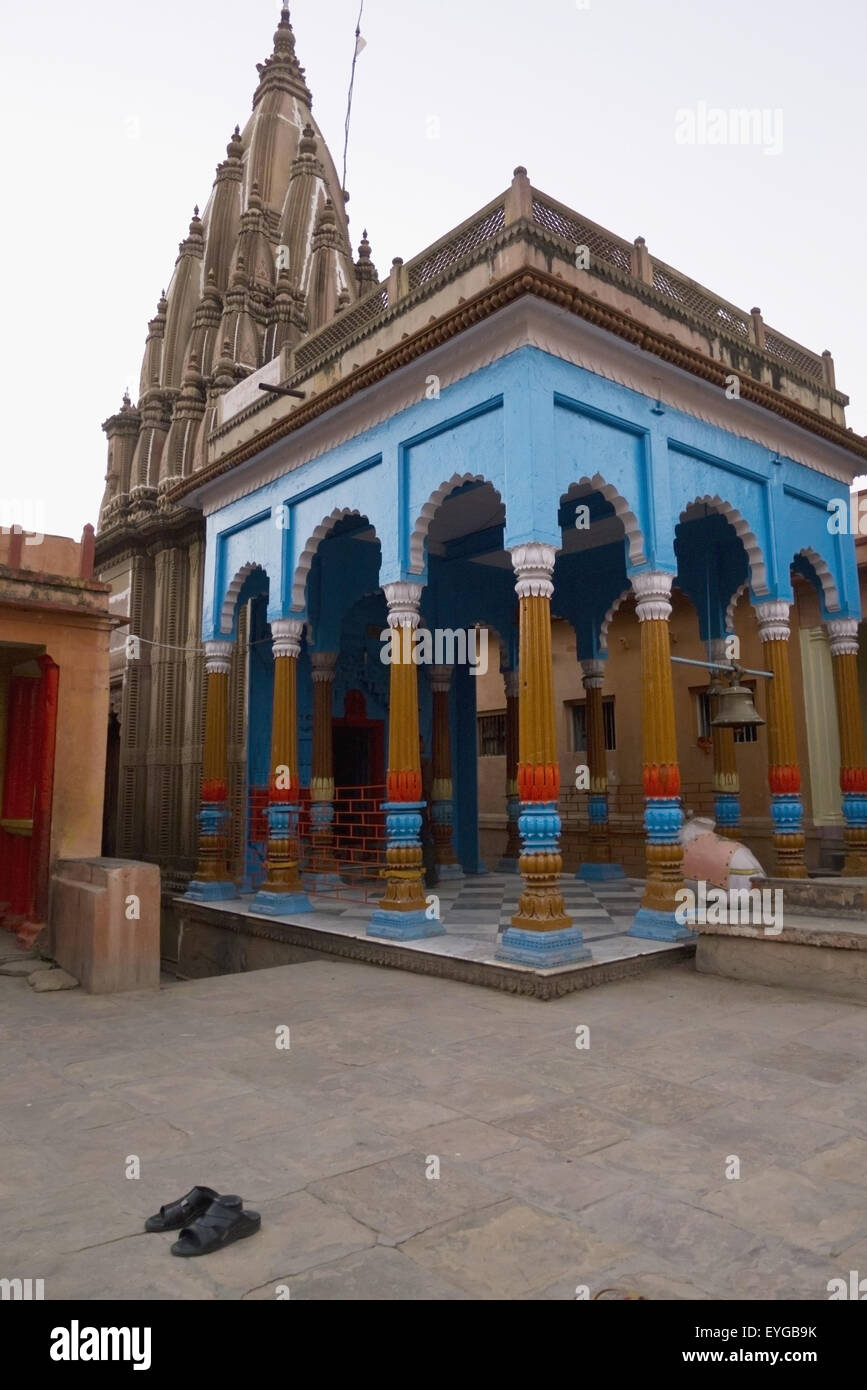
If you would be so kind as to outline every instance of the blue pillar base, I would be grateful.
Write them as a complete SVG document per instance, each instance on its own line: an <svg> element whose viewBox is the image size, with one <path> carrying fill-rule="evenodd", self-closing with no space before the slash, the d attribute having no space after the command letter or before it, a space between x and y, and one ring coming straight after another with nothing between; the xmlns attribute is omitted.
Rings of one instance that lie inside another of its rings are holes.
<svg viewBox="0 0 867 1390"><path fill-rule="evenodd" d="M404 913L391 911L380 908L374 912L367 929L367 935L381 939L402 942L420 940L447 934L440 921L428 919L426 912L420 910Z"/></svg>
<svg viewBox="0 0 867 1390"><path fill-rule="evenodd" d="M582 931L575 927L554 931L531 931L510 927L504 933L495 956L497 960L513 964L526 965L538 969L549 969L578 963L591 959L591 951L584 944Z"/></svg>
<svg viewBox="0 0 867 1390"><path fill-rule="evenodd" d="M436 881L459 880L465 877L463 868L458 864L448 864L444 865L436 864L435 869Z"/></svg>
<svg viewBox="0 0 867 1390"><path fill-rule="evenodd" d="M519 864L517 859L502 858L497 865L497 873L518 873L519 869Z"/></svg>
<svg viewBox="0 0 867 1390"><path fill-rule="evenodd" d="M581 864L575 876L578 879L590 882L602 882L614 880L621 880L627 877L621 865L610 863L588 863Z"/></svg>
<svg viewBox="0 0 867 1390"><path fill-rule="evenodd" d="M250 905L250 912L257 915L276 916L285 916L309 913L313 912L313 906L305 893L276 894L262 891L255 896Z"/></svg>
<svg viewBox="0 0 867 1390"><path fill-rule="evenodd" d="M235 900L240 896L240 889L232 882L203 882L194 880L188 886L187 892L183 895L186 900L197 902L217 902Z"/></svg>
<svg viewBox="0 0 867 1390"><path fill-rule="evenodd" d="M688 929L678 921L675 914L644 908L640 908L627 935L631 937L666 942L676 942L690 940L695 940L696 933Z"/></svg>

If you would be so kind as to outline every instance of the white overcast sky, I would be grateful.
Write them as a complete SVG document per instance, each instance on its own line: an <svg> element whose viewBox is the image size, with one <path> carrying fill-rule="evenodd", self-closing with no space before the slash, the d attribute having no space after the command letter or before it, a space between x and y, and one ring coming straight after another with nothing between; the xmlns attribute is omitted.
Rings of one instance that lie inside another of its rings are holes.
<svg viewBox="0 0 867 1390"><path fill-rule="evenodd" d="M505 188L516 165L525 164L535 185L624 237L644 236L651 251L744 309L759 305L770 325L814 350L832 349L852 428L867 433L865 221L865 0L536 0L366 0L362 29L368 44L358 62L348 181L353 244L367 225L381 275L396 255L411 258ZM197 201L204 207L230 132L249 115L257 63L270 53L278 0L77 0L2 0L0 86L4 204L1 220L3 413L0 502L41 509L49 532L78 535L85 521L96 521L106 466L101 422L118 408L125 386L136 395L146 330ZM318 120L340 168L346 99L359 0L298 0L290 9ZM761 109L782 115L782 150L676 142L676 112L698 106Z"/></svg>

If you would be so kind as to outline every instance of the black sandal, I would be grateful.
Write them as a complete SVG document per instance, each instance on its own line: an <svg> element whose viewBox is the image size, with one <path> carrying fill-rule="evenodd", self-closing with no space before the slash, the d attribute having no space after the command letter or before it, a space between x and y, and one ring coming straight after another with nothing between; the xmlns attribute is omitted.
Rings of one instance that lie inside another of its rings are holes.
<svg viewBox="0 0 867 1390"><path fill-rule="evenodd" d="M182 1230L179 1238L171 1247L172 1254L181 1257L196 1257L204 1255L257 1233L261 1226L261 1217L258 1213L244 1211L241 1197L235 1196L219 1196L197 1220Z"/></svg>
<svg viewBox="0 0 867 1390"><path fill-rule="evenodd" d="M161 1207L159 1213L148 1218L145 1224L145 1230L152 1233L178 1230L194 1221L207 1210L210 1205L218 1198L219 1194L208 1187L196 1186L186 1196L174 1202Z"/></svg>

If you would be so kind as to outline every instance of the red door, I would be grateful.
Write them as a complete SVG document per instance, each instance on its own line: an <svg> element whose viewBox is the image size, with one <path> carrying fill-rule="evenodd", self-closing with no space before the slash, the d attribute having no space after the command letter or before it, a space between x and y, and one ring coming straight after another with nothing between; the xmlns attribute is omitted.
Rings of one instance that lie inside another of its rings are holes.
<svg viewBox="0 0 867 1390"><path fill-rule="evenodd" d="M59 669L47 656L38 658L39 676L12 676L9 689L3 793L0 805L0 909L13 919L43 920L46 912L50 853L51 808L53 793L58 681Z"/></svg>

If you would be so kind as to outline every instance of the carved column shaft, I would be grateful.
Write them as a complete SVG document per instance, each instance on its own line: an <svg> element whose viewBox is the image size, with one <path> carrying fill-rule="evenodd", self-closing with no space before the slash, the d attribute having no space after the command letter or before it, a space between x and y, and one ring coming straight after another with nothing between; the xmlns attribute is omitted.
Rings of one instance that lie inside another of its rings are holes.
<svg viewBox="0 0 867 1390"><path fill-rule="evenodd" d="M299 844L298 833L300 786L298 747L298 717L297 694L298 664L304 625L302 619L283 619L272 622L274 676L269 803L268 813L269 835L265 882L254 900L254 910L270 915L311 911L311 905L302 890L299 868Z"/></svg>
<svg viewBox="0 0 867 1390"><path fill-rule="evenodd" d="M790 604L783 599L756 606L756 613L765 664L775 675L767 682L769 771L768 775L777 859L776 872L782 877L803 878L807 876L801 790L801 772L798 764L790 660Z"/></svg>
<svg viewBox="0 0 867 1390"><path fill-rule="evenodd" d="M386 891L368 929L371 935L404 940L442 933L437 920L428 918L423 878L423 855L421 840L423 803L418 708L418 668L413 659L413 635L420 622L421 585L399 581L384 588L389 608L388 620L391 637L389 696L389 748L387 782L388 800L384 807L387 816Z"/></svg>
<svg viewBox="0 0 867 1390"><path fill-rule="evenodd" d="M600 864L612 861L608 821L608 778L605 739L603 691L605 666L603 661L589 660L582 662L585 697L586 748L590 778L588 862Z"/></svg>
<svg viewBox="0 0 867 1390"><path fill-rule="evenodd" d="M681 779L677 751L675 704L671 666L669 622L672 610L670 597L673 575L661 572L649 572L633 576L632 582L637 598L636 608L641 635L642 711L647 880L642 906L631 929L632 935L674 941L690 934L676 922L677 896L684 885L682 868L683 850L679 837L683 819L680 801Z"/></svg>
<svg viewBox="0 0 867 1390"><path fill-rule="evenodd" d="M311 790L311 834L310 859L311 881L314 887L321 889L341 884L339 868L334 851L334 797L335 793L333 759L333 691L338 653L321 652L312 654L313 682L313 748Z"/></svg>
<svg viewBox="0 0 867 1390"><path fill-rule="evenodd" d="M229 874L227 833L228 821L228 690L233 644L229 642L211 642L206 644L206 710L199 832L198 866L187 895L196 900L218 899L234 896L235 890Z"/></svg>
<svg viewBox="0 0 867 1390"><path fill-rule="evenodd" d="M518 790L519 730L519 675L517 670L503 670L506 700L505 729L507 833L503 857L498 865L500 872L516 872L521 854L521 845L519 829L520 801Z"/></svg>
<svg viewBox="0 0 867 1390"><path fill-rule="evenodd" d="M827 623L833 666L841 752L840 781L845 827L846 854L843 872L846 877L867 876L867 767L865 763L865 746L859 694L858 655L858 622L853 619L837 619Z"/></svg>
<svg viewBox="0 0 867 1390"><path fill-rule="evenodd" d="M713 786L715 798L715 817L717 833L726 838L738 839L740 818L740 784L737 766L736 749L733 730L715 727L711 724L713 764ZM718 639L711 643L711 659L727 662L726 639ZM718 715L720 706L719 698L710 700L710 714L712 720Z"/></svg>
<svg viewBox="0 0 867 1390"><path fill-rule="evenodd" d="M432 755L431 824L437 873L440 878L459 877L461 873L453 843L453 821L454 803L449 698L452 676L451 667L430 667L430 675L433 709L432 734Z"/></svg>

